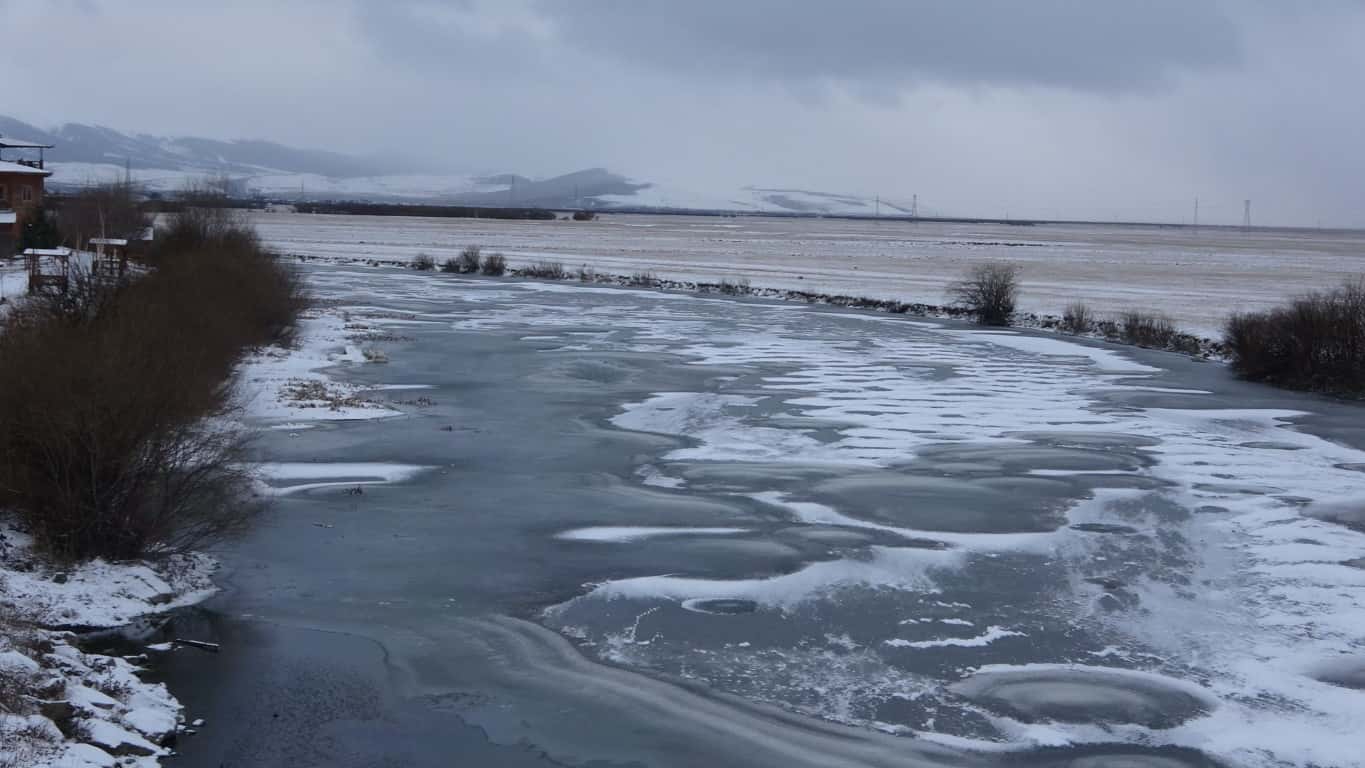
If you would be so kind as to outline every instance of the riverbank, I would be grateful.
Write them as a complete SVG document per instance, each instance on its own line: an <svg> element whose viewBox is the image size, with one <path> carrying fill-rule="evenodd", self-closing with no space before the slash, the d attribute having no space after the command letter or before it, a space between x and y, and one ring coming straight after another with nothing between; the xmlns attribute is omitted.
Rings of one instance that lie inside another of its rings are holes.
<svg viewBox="0 0 1365 768"><path fill-rule="evenodd" d="M839 307L933 319L969 320L971 311L948 304L938 304L766 286L754 286L745 278L712 282L662 278L650 272L626 274L599 272L585 265L577 270L562 269L560 276L550 276L545 267L559 262L521 263L508 269L508 275L514 278L639 289L644 288L676 293L744 297ZM1224 361L1228 352L1224 341L1194 333L1172 329L1157 343L1133 340L1125 332L1123 318L1097 315L1074 325L1061 315L1020 310L1012 316L1010 328L1049 332L1065 336L1178 353L1195 359ZM344 266L394 267L409 268L409 263L359 257L311 257L296 253L293 257L302 262L316 261ZM432 270L429 274L434 277L446 274ZM1158 319L1164 316L1148 314L1147 318Z"/></svg>
<svg viewBox="0 0 1365 768"><path fill-rule="evenodd" d="M172 613L198 604L218 591L212 580L218 562L205 552L118 563L98 559L68 566L45 558L12 515L0 515L0 728L0 767L132 766L147 768L172 755L181 738L196 731L195 722L163 683L145 680L149 667L164 664L166 654L203 653L206 647L180 643L168 627ZM324 369L349 362L366 362L360 348L367 329L331 309L307 310L299 322L292 347L270 346L251 353L235 368L236 398L242 422L267 429L303 430L324 421L381 418L397 412L327 375ZM270 495L270 473L258 473L260 495Z"/></svg>
<svg viewBox="0 0 1365 768"><path fill-rule="evenodd" d="M0 740L7 766L153 766L172 752L176 739L187 727L179 704L163 684L143 680L148 658L147 652L125 656L83 652L83 637L95 632L112 630L202 601L216 591L210 579L217 562L203 554L170 557L163 560L114 563L96 560L71 566L52 564L35 551L32 539L11 520L0 518L0 671L0 689L5 711L0 712ZM171 648L156 648L148 652L170 652Z"/></svg>

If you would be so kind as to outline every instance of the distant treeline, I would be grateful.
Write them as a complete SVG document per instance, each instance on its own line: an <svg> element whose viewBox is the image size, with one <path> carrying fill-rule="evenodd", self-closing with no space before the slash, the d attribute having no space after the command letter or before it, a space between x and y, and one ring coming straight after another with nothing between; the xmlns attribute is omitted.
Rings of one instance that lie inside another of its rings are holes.
<svg viewBox="0 0 1365 768"><path fill-rule="evenodd" d="M364 215L504 219L511 220L553 220L557 218L555 211L532 208L494 208L461 206L389 204L358 202L301 202L292 205L300 213Z"/></svg>

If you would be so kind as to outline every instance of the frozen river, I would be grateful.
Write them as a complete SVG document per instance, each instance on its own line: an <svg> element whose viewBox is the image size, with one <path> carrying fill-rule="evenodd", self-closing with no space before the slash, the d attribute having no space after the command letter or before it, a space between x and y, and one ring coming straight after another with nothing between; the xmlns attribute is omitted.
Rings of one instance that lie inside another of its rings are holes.
<svg viewBox="0 0 1365 768"><path fill-rule="evenodd" d="M286 253L335 258L370 258L408 263L419 251L433 255L439 263L470 244L507 254L514 265L542 259L561 260L570 270L586 264L600 272L626 274L650 269L662 277L699 281L746 278L755 286L806 290L942 304L945 286L971 264L987 260L1011 260L1023 267L1022 309L1057 314L1071 301L1084 301L1102 315L1130 309L1165 312L1187 330L1215 334L1230 311L1262 309L1305 291L1334 287L1365 272L1365 232L1297 230L1061 225L1024 226L852 220L611 215L592 223L255 214L252 219L270 244Z"/></svg>
<svg viewBox="0 0 1365 768"><path fill-rule="evenodd" d="M350 351L334 373L400 413L385 419L271 424L259 447L280 502L262 527L224 552L226 591L181 631L224 643L219 656L174 655L166 671L175 693L210 727L183 741L180 765L1039 766L1365 765L1359 733L1365 718L1365 414L1359 407L1237 383L1219 366L1174 356L1024 334L790 304L351 267L313 266L305 269L328 310L388 363ZM540 226L438 221L414 233L391 227L386 254L482 239L532 237ZM318 250L344 250L360 219L282 216L263 228L277 244L292 230Z"/></svg>

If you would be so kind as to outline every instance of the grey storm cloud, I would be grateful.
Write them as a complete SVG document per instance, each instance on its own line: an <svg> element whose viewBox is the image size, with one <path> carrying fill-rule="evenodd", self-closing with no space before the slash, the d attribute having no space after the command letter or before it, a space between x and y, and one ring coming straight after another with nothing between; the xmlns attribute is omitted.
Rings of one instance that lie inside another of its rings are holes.
<svg viewBox="0 0 1365 768"><path fill-rule="evenodd" d="M633 67L704 78L746 77L784 81L829 80L896 85L929 81L990 85L1039 85L1098 91L1155 87L1179 71L1236 67L1244 55L1238 26L1222 4L1205 0L1144 0L1140 2L1095 2L1091 0L980 0L968 3L927 0L846 0L837 4L781 0L694 0L685 3L668 0L533 0L517 7L522 17L540 20L554 35L537 39L515 24L469 26L432 24L432 8L443 7L475 16L489 9L470 0L433 3L426 0L361 0L365 31L387 55L424 67L480 60L492 75L526 71L555 47Z"/></svg>
<svg viewBox="0 0 1365 768"><path fill-rule="evenodd" d="M1197 195L1210 220L1239 221L1245 198L1278 222L1365 223L1359 127L1365 120L1365 3L1360 0L801 0L56 0L0 0L0 61L7 113L44 126L72 120L150 134L269 139L305 147L416 158L433 172L509 172L546 176L597 166L687 192L727 194L752 184L919 199L924 207L946 212L1180 220ZM109 49L109 38L156 42Z"/></svg>
<svg viewBox="0 0 1365 768"><path fill-rule="evenodd" d="M787 0L693 0L593 0L571 3L543 0L537 6L576 45L629 62L682 71L745 73L773 78L823 78L890 81L921 80L993 84L1031 84L1092 90L1121 89L1157 84L1174 71L1235 66L1242 54L1237 26L1221 5L1203 0L1146 0L1122 3L1087 0L984 0L968 3L927 0L854 0L837 3L791 2Z"/></svg>

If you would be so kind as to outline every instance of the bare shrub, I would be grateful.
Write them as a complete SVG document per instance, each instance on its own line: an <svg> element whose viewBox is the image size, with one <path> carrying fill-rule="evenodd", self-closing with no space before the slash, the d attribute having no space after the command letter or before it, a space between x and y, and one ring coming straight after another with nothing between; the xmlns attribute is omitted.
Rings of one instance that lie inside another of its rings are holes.
<svg viewBox="0 0 1365 768"><path fill-rule="evenodd" d="M627 280L628 285L636 287L654 287L658 285L659 281L656 275L652 272L644 271L646 272L635 272Z"/></svg>
<svg viewBox="0 0 1365 768"><path fill-rule="evenodd" d="M1244 378L1290 388L1358 395L1365 393L1365 278L1347 283L1333 291L1311 293L1294 300L1289 305L1263 312L1235 314L1226 322L1224 336L1234 370Z"/></svg>
<svg viewBox="0 0 1365 768"><path fill-rule="evenodd" d="M481 267L481 249L477 246L471 245L463 249L459 257L459 272L466 274L474 274L479 272Z"/></svg>
<svg viewBox="0 0 1365 768"><path fill-rule="evenodd" d="M482 274L488 276L501 276L505 274L507 267L506 258L500 253L494 253L484 259L481 268Z"/></svg>
<svg viewBox="0 0 1365 768"><path fill-rule="evenodd" d="M1163 349L1167 347L1177 332L1171 319L1160 314L1131 310L1121 315L1119 324L1123 340L1139 346Z"/></svg>
<svg viewBox="0 0 1365 768"><path fill-rule="evenodd" d="M1010 263L996 262L976 265L970 268L963 279L949 286L948 292L954 303L972 313L980 324L995 326L1008 326L1015 309L1018 292L1018 266Z"/></svg>
<svg viewBox="0 0 1365 768"><path fill-rule="evenodd" d="M746 278L740 278L734 281L727 279L722 279L719 285L720 292L727 295L746 295L751 292L750 281Z"/></svg>
<svg viewBox="0 0 1365 768"><path fill-rule="evenodd" d="M596 281L596 274L595 269L586 265L582 265L577 272L577 277L580 282L587 283L591 283Z"/></svg>
<svg viewBox="0 0 1365 768"><path fill-rule="evenodd" d="M560 280L566 278L566 273L562 263L553 261L541 261L522 269L520 273L527 277L556 280Z"/></svg>
<svg viewBox="0 0 1365 768"><path fill-rule="evenodd" d="M159 266L168 260L181 258L183 254L211 245L219 251L247 252L264 250L254 229L240 213L227 207L224 199L211 193L186 192L193 204L183 205L178 212L171 215L167 224L158 228L154 241L144 258L150 265Z"/></svg>
<svg viewBox="0 0 1365 768"><path fill-rule="evenodd" d="M70 295L38 297L11 311L0 327L0 507L13 507L45 550L61 559L126 559L192 548L242 529L259 507L244 467L246 436L232 425L229 379L244 349L287 338L306 300L298 276L261 248L252 230L225 212L190 212L178 216L147 256L156 266L138 279L117 283L76 278Z"/></svg>
<svg viewBox="0 0 1365 768"><path fill-rule="evenodd" d="M51 756L59 746L59 734L23 718L40 712L39 703L52 697L52 674L43 674L36 663L14 663L0 664L0 768L17 768L39 764L41 756ZM51 645L40 639L32 622L19 616L11 606L0 602L0 652L17 651L29 660L39 658L44 650L37 646L46 645L46 652L52 651ZM0 595L4 585L0 581Z"/></svg>
<svg viewBox="0 0 1365 768"><path fill-rule="evenodd" d="M38 681L38 675L20 665L5 664L0 666L0 716L29 714L34 709L31 695ZM33 656L37 639L37 633L33 622L8 603L0 601L0 652L14 650L21 652L27 657ZM0 595L4 592L4 580L0 576Z"/></svg>
<svg viewBox="0 0 1365 768"><path fill-rule="evenodd" d="M597 218L596 214L590 211L577 211L573 213L572 218L575 221L592 221Z"/></svg>
<svg viewBox="0 0 1365 768"><path fill-rule="evenodd" d="M1087 305L1079 301L1068 304L1064 311L1061 323L1061 329L1069 333L1078 334L1088 332L1096 320Z"/></svg>
<svg viewBox="0 0 1365 768"><path fill-rule="evenodd" d="M426 253L418 253L412 260L410 265L412 269L419 271L432 271L435 267L435 259Z"/></svg>
<svg viewBox="0 0 1365 768"><path fill-rule="evenodd" d="M62 241L73 247L84 248L91 238L137 238L150 223L150 218L141 210L135 189L129 184L115 183L86 188L72 197L62 200L56 210L56 222Z"/></svg>
<svg viewBox="0 0 1365 768"><path fill-rule="evenodd" d="M232 365L243 347L288 341L300 311L310 303L300 275L263 246L253 226L237 212L226 208L194 208L177 214L168 227L158 230L157 239L146 255L156 269L133 285L134 292L159 291L165 294L168 310L185 316L179 321L196 332L213 335Z"/></svg>
<svg viewBox="0 0 1365 768"><path fill-rule="evenodd" d="M439 270L444 273L461 273L461 267L459 259L454 257L446 259L442 264Z"/></svg>

